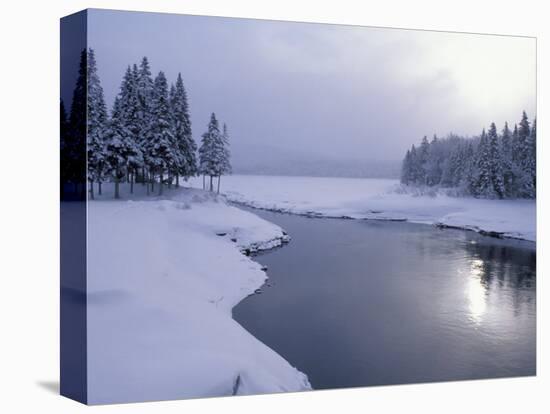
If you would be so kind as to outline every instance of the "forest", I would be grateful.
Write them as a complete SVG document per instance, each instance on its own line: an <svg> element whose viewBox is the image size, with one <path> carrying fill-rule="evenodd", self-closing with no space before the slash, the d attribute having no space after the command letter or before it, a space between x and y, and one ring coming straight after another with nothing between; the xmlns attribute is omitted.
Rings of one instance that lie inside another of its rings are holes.
<svg viewBox="0 0 550 414"><path fill-rule="evenodd" d="M425 135L418 147L414 145L408 150L402 163L401 183L410 186L423 186L444 188L457 190L454 194L484 198L496 199L511 198L536 198L536 118L530 123L527 115L524 111L520 122L511 129L506 122L499 134L495 123L491 123L488 131L484 129L478 137L466 138L452 134L440 140L436 135L430 142Z"/></svg>
<svg viewBox="0 0 550 414"><path fill-rule="evenodd" d="M62 192L72 185L72 190L77 192L84 173L89 184L89 197L94 199L96 185L98 195L102 194L102 183L114 182L114 198L120 198L120 182L128 182L132 194L135 182L147 186L147 193L162 195L164 186L180 186L180 178L184 180L197 175L203 175L203 186L214 192L214 179L218 178L217 191L219 193L221 176L231 172L228 129L224 123L221 129L215 113L211 115L206 132L202 136L199 150L193 138L187 93L180 72L174 84L169 85L165 75L161 70L153 79L148 58L144 56L139 65L135 64L128 66L121 82L120 88L109 114L99 76L94 50L83 50L80 57L79 72L74 92L69 116L62 100L60 111L61 161L63 167L61 172ZM209 184L204 180L209 177Z"/></svg>

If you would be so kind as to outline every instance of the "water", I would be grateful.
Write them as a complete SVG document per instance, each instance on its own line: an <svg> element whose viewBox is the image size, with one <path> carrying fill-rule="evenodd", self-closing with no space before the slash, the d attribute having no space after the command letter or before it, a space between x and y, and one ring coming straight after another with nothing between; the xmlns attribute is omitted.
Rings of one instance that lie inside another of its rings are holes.
<svg viewBox="0 0 550 414"><path fill-rule="evenodd" d="M315 389L536 375L536 285L535 272L536 254L533 243L490 238L459 230L441 230L431 226L400 223L311 218L254 210L256 214L283 227L293 238L289 245L257 256L255 260L268 266L269 281L258 294L245 299L234 310L234 318L250 332L307 375Z"/></svg>

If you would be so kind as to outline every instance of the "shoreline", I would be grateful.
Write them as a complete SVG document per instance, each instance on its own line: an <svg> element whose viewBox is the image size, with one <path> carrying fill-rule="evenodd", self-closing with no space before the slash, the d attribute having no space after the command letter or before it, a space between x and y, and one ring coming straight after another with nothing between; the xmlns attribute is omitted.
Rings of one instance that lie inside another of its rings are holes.
<svg viewBox="0 0 550 414"><path fill-rule="evenodd" d="M474 232L486 237L494 238L504 240L516 240L529 243L536 245L536 240L531 240L527 238L516 236L506 232L501 232L493 230L487 230L471 225L453 225L438 221L429 222L425 221L415 221L405 217L401 218L395 218L355 217L348 215L333 215L312 211L305 212L293 211L290 209L279 208L275 207L271 208L256 205L254 202L240 201L232 199L224 194L229 204L258 210L292 215L309 218L330 219L377 221L384 222L404 222L408 223L428 225L443 229L450 229ZM382 211L377 211L372 214L384 213Z"/></svg>

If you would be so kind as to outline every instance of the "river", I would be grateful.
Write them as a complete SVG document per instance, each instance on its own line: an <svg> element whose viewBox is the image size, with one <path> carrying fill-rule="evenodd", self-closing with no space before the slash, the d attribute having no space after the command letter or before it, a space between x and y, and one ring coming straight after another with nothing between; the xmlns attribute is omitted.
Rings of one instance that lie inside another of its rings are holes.
<svg viewBox="0 0 550 414"><path fill-rule="evenodd" d="M313 387L319 389L534 375L536 371L536 253L534 243L514 240L500 240L461 230L440 229L427 225L396 222L313 218L251 209L256 214L284 228L293 238L288 245L256 256L255 260L267 266L269 279L258 294L248 297L233 309L233 317L251 333L308 376Z"/></svg>

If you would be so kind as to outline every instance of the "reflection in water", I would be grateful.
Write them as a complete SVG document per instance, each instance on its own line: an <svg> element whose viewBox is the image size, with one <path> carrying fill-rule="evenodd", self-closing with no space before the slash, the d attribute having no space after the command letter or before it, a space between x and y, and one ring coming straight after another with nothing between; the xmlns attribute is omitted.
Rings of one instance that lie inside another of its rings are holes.
<svg viewBox="0 0 550 414"><path fill-rule="evenodd" d="M262 289L263 294L250 296L233 309L233 317L253 334L306 374L315 389L533 375L536 371L536 252L532 243L488 238L475 233L456 230L439 230L430 226L405 223L378 223L349 220L332 220L314 219L255 210L257 214L285 228L293 238L290 245L255 258L268 267L269 285Z"/></svg>
<svg viewBox="0 0 550 414"><path fill-rule="evenodd" d="M471 263L471 268L466 293L469 303L470 318L475 323L479 324L486 309L486 289L483 283L483 261L475 258Z"/></svg>

